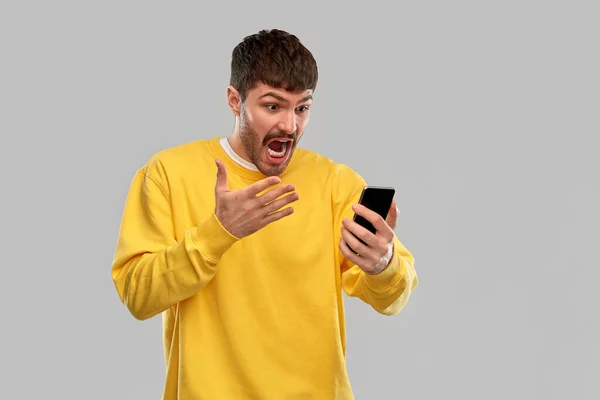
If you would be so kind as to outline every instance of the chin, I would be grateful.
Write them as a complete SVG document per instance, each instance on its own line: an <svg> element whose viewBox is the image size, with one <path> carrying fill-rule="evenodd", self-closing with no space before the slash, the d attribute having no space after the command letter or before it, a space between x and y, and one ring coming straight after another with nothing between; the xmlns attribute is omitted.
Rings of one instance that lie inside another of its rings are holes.
<svg viewBox="0 0 600 400"><path fill-rule="evenodd" d="M268 151L266 147L262 149L258 158L259 161L254 163L256 165L260 172L267 176L277 176L283 173L288 166L292 157L294 150L293 146L291 146L286 152L285 156L280 159L275 159L268 155Z"/></svg>
<svg viewBox="0 0 600 400"><path fill-rule="evenodd" d="M278 176L282 174L285 170L287 167L287 162L283 164L277 165L270 164L262 162L258 164L257 163L257 167L261 173L267 176Z"/></svg>

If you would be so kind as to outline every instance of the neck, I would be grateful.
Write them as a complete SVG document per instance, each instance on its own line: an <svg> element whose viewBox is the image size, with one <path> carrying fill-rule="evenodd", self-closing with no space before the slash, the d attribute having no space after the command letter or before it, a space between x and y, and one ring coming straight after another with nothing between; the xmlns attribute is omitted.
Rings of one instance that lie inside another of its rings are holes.
<svg viewBox="0 0 600 400"><path fill-rule="evenodd" d="M244 149L239 132L239 118L236 118L235 126L231 135L227 139L231 147L236 154L246 161L251 162L250 158Z"/></svg>

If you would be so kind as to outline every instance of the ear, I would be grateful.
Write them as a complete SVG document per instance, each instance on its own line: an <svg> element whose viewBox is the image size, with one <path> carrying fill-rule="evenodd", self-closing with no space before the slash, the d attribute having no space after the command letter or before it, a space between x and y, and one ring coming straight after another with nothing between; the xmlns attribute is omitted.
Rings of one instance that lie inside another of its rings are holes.
<svg viewBox="0 0 600 400"><path fill-rule="evenodd" d="M236 116L240 116L241 100L239 93L234 87L230 85L227 89L227 101L229 106L232 111Z"/></svg>

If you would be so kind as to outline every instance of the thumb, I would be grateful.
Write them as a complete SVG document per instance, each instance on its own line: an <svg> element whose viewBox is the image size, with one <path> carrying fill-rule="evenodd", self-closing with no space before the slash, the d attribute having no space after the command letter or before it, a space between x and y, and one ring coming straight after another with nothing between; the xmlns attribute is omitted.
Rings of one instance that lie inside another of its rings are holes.
<svg viewBox="0 0 600 400"><path fill-rule="evenodd" d="M398 216L398 210L397 205L395 200L392 200L392 202L386 219L386 223L389 225L392 230L395 230L397 222Z"/></svg>
<svg viewBox="0 0 600 400"><path fill-rule="evenodd" d="M224 191L228 189L228 176L226 168L224 163L219 159L215 159L215 163L217 167L217 175L215 189L216 192Z"/></svg>

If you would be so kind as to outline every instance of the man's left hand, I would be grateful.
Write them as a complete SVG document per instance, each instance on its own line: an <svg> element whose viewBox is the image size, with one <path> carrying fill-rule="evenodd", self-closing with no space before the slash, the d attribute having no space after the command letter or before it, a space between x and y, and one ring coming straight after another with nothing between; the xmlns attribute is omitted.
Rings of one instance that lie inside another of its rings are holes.
<svg viewBox="0 0 600 400"><path fill-rule="evenodd" d="M342 235L339 246L342 253L349 261L355 264L365 272L369 274L376 274L385 269L386 265L381 265L380 260L388 253L388 247L393 241L398 215L398 211L395 200L393 200L387 217L385 220L377 213L359 204L353 205L353 211L358 215L363 217L372 224L376 230L376 234L372 233L349 218L345 218L342 222L342 226L341 231ZM360 238L365 244L361 243L357 238ZM351 251L349 245L355 252Z"/></svg>

